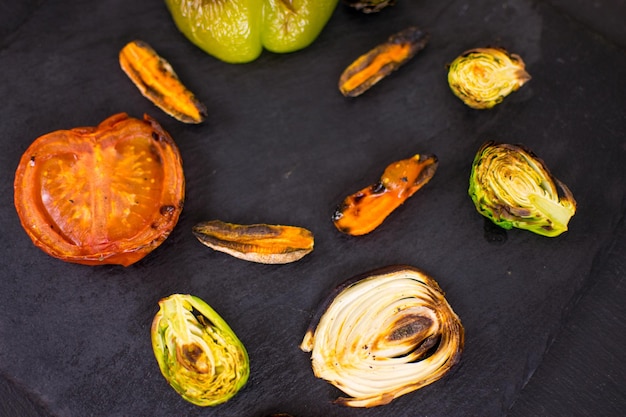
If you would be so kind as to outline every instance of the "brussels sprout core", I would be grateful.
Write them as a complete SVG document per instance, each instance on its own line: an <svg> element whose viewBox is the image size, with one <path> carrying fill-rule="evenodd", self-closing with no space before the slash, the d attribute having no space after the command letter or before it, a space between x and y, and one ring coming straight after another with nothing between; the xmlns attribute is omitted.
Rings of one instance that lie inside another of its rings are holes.
<svg viewBox="0 0 626 417"><path fill-rule="evenodd" d="M516 228L525 229L541 235L552 237L559 235L567 230L569 221L576 211L576 202L567 186L552 176L544 162L525 147L519 145L499 144L487 142L479 150L473 162L470 178L469 193L478 211L498 225L506 229Z"/></svg>
<svg viewBox="0 0 626 417"><path fill-rule="evenodd" d="M199 298L189 295L175 294L159 301L160 309L154 318L151 331L153 350L162 373L170 385L186 400L198 406L212 406L225 402L237 393L246 384L249 374L249 363L246 349L227 324L212 308Z"/></svg>

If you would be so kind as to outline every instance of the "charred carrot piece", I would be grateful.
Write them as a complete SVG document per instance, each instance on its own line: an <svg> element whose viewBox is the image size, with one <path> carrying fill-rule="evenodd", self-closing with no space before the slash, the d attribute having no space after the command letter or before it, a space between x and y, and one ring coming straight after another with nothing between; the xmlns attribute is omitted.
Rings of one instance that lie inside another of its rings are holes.
<svg viewBox="0 0 626 417"><path fill-rule="evenodd" d="M269 264L282 264L297 261L313 250L314 244L314 238L312 232L304 228L293 226L259 224L243 225L228 223L218 220L213 220L199 223L193 227L193 233L201 243L217 251L221 251L237 258L253 262Z"/></svg>
<svg viewBox="0 0 626 417"><path fill-rule="evenodd" d="M206 108L182 83L170 64L163 58L159 56L153 48L143 41L136 40L129 43L120 51L119 58L120 66L144 96L169 115L182 122L197 124L202 122L206 118L207 112Z"/></svg>
<svg viewBox="0 0 626 417"><path fill-rule="evenodd" d="M397 208L417 191L430 181L439 165L436 155L421 155L417 154L410 158L392 163L386 169L378 182L359 191L347 197L337 208L333 215L332 220L339 231L350 235L364 235L374 230Z"/></svg>
<svg viewBox="0 0 626 417"><path fill-rule="evenodd" d="M339 79L339 90L345 97L355 97L360 95L414 57L418 52L425 48L430 38L430 34L416 27L410 27L389 37L385 43L381 44L358 58L344 70Z"/></svg>

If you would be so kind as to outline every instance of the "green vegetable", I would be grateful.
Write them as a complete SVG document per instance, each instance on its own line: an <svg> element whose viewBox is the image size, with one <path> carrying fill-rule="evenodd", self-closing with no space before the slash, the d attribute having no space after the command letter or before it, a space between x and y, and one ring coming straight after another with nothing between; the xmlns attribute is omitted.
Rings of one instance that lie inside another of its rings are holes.
<svg viewBox="0 0 626 417"><path fill-rule="evenodd" d="M516 91L530 80L531 76L525 69L525 63L519 55L510 53L503 48L477 48L466 51L455 59L449 66L448 81L451 91L468 106L475 109L489 109L500 103L510 94Z"/></svg>
<svg viewBox="0 0 626 417"><path fill-rule="evenodd" d="M246 384L250 372L248 356L244 346L224 320L208 305L202 300L194 296L181 294L175 294L159 301L160 309L154 318L151 331L153 350L161 371L168 383L186 400L198 406L214 406L229 400Z"/></svg>
<svg viewBox="0 0 626 417"><path fill-rule="evenodd" d="M378 12L387 7L395 5L395 0L343 0L344 4L355 9L364 13L374 13Z"/></svg>
<svg viewBox="0 0 626 417"><path fill-rule="evenodd" d="M339 0L165 0L177 28L193 43L208 53L223 61L231 63L243 63L252 61L260 55L264 47L270 51L278 53L292 52L304 48L312 43L317 37L330 18Z"/></svg>
<svg viewBox="0 0 626 417"><path fill-rule="evenodd" d="M576 211L576 201L567 186L552 176L544 162L528 149L520 145L500 144L493 142L487 142L478 151L473 162L470 178L469 194L479 212L504 229L519 228L550 237L558 236L567 230L569 221Z"/></svg>

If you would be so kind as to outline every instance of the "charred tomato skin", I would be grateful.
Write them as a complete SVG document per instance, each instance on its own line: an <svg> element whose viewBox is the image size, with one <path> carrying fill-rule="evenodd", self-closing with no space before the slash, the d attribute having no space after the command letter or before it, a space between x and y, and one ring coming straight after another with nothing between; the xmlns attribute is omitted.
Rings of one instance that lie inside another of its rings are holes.
<svg viewBox="0 0 626 417"><path fill-rule="evenodd" d="M181 155L172 138L157 121L146 115L143 120L132 118L123 112L108 118L95 127L82 127L51 132L36 139L23 154L16 170L14 185L14 204L22 226L35 245L49 255L67 262L89 265L116 264L128 266L140 260L157 247L165 240L176 225L184 204L185 186Z"/></svg>

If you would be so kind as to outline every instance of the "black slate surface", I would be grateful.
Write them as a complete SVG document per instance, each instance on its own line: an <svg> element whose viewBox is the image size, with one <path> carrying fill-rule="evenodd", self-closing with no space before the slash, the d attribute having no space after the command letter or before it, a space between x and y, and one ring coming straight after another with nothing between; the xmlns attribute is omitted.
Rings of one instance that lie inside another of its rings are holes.
<svg viewBox="0 0 626 417"><path fill-rule="evenodd" d="M0 249L0 416L259 416L278 411L300 416L391 416L612 415L624 409L624 305L624 198L626 57L618 39L611 36L612 21L624 4L604 2L605 11L594 16L570 5L523 1L401 2L377 15L363 16L340 5L322 34L311 47L291 55L266 54L251 64L233 66L217 61L187 42L175 29L162 2L134 1L30 1L18 3L0 2L0 112L0 220L4 237ZM22 230L12 203L13 172L22 153L36 137L54 130L96 124L116 112L153 115L172 134L181 149L187 182L187 201L178 226L162 246L133 267L88 267L63 263L36 249ZM344 409L331 403L340 392L312 375L308 356L297 349L315 306L333 286L354 275L395 262L424 268L439 282L466 329L466 347L460 365L444 379L382 407L365 410ZM198 408L182 400L163 380L151 351L149 329L158 299L176 292L194 293L212 305L230 324L250 351L252 376L247 386L227 404L211 409ZM506 242L498 245L485 239L483 219L475 211L467 194L468 171L475 151L487 139L526 144L544 159L554 174L571 188L580 206L567 234L553 240L522 231L508 231ZM374 182L389 162L424 152L435 153L441 162L435 178L370 235L355 239L339 234L330 223L331 211L345 195ZM279 266L251 264L208 250L189 231L196 222L213 218L240 223L278 223L305 226L316 234L316 250L297 263ZM470 110L451 94L447 86L445 65L467 48L497 44L523 56L533 80L490 112ZM209 108L209 120L202 126L181 125L145 100L120 70L116 55L127 40L145 39L173 65L181 78ZM410 63L356 100L347 100L336 91L337 77L347 64L391 34L413 23L428 29L433 37L428 47Z"/></svg>

